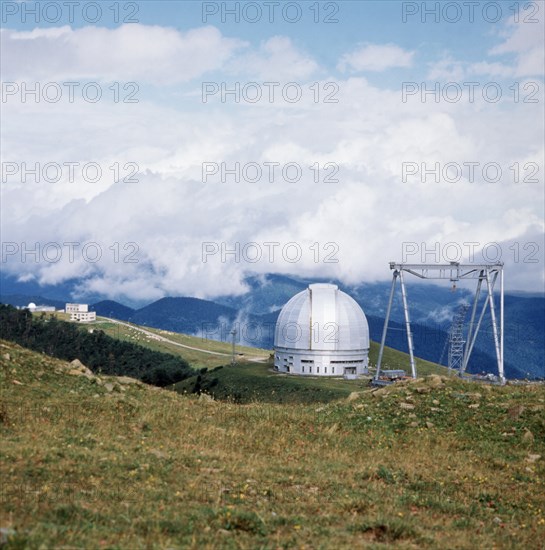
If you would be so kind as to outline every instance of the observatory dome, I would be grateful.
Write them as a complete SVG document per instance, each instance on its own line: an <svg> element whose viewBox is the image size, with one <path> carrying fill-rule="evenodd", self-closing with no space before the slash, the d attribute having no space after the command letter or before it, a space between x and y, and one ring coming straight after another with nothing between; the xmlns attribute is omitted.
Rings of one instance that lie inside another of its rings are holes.
<svg viewBox="0 0 545 550"><path fill-rule="evenodd" d="M308 288L291 298L283 308L277 320L274 343L275 353L275 369L281 372L309 375L356 377L367 372L369 344L369 332L367 320L363 311L355 300L332 284L311 284Z"/></svg>
<svg viewBox="0 0 545 550"><path fill-rule="evenodd" d="M37 307L35 303L31 302L30 302L27 307L30 310L36 309L36 307Z"/></svg>

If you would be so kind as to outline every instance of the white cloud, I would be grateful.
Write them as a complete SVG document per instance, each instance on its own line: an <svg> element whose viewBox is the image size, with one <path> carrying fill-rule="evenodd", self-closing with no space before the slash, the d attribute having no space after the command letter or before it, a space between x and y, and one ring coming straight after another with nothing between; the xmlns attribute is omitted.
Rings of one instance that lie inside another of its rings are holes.
<svg viewBox="0 0 545 550"><path fill-rule="evenodd" d="M244 291L243 279L246 272L274 272L337 277L351 283L388 277L387 262L401 257L402 242L500 242L542 230L542 173L538 184L485 184L479 169L472 184L465 175L457 184L436 183L431 175L423 184L419 175L401 182L402 162L428 163L499 162L509 177L509 165L534 161L543 153L534 112L511 103L509 116L498 117L495 104L402 104L397 92L387 92L369 85L363 78L338 82L344 100L337 105L305 103L290 106L290 117L283 117L280 107L271 105L266 130L250 104L211 115L208 110L172 109L146 103L122 107L106 104L69 106L78 108L75 119L60 116L61 106L39 105L30 120L18 109L7 115L8 128L20 128L7 150L30 159L37 147L23 138L35 129L42 159L58 159L71 150L77 160L89 154L107 166L119 155L125 160L135 151L142 166L138 184L104 182L97 187L80 180L74 184L5 184L2 199L16 206L3 212L3 238L9 242L100 242L104 255L100 262L27 263L23 269L37 273L42 281L59 282L83 273L91 277L81 292L101 291L114 298L126 295L151 300L165 294L207 297ZM231 170L236 162L297 162L302 168L302 180L291 184L277 175L275 182L236 182L233 176L204 184L200 180L203 161L224 161ZM232 249L235 243L259 243L280 242L274 263L265 256L258 264L214 254L204 263L202 257L203 242L214 242ZM137 264L116 263L109 248L114 243L136 242L139 248ZM330 162L339 164L338 182L324 183L325 172L321 170L317 184L310 166ZM519 271L524 283L539 289L541 266L527 264ZM282 258L282 246L296 241L304 254L296 264ZM338 263L323 263L326 254L335 251L325 243L336 243ZM87 138L73 151L73 135L79 133ZM321 251L318 263L312 245L317 242ZM510 284L515 286L518 275L509 275Z"/></svg>
<svg viewBox="0 0 545 550"><path fill-rule="evenodd" d="M533 23L516 24L511 21L507 21L500 34L504 41L489 50L486 59L475 62L469 62L453 58L450 54L444 53L440 59L429 64L428 79L446 82L461 82L466 78L473 76L485 76L491 78L510 79L528 77L537 77L545 75L545 28L543 24L543 16L541 13L539 22ZM496 61L500 57L504 60Z"/></svg>
<svg viewBox="0 0 545 550"><path fill-rule="evenodd" d="M541 9L533 16L538 21L534 23L529 22L519 23L509 22L505 33L506 39L500 44L492 48L489 53L494 56L507 55L515 55L514 76L519 77L544 76L545 72L545 31L543 10Z"/></svg>
<svg viewBox="0 0 545 550"><path fill-rule="evenodd" d="M460 82L464 79L465 71L464 64L461 62L456 60L449 55L443 55L440 59L429 64L429 69L427 77L428 80L450 82Z"/></svg>
<svg viewBox="0 0 545 550"><path fill-rule="evenodd" d="M474 75L478 75L480 76L485 75L492 78L509 78L515 76L515 72L512 66L496 62L492 63L484 61L471 64L468 68L468 73Z"/></svg>
<svg viewBox="0 0 545 550"><path fill-rule="evenodd" d="M412 66L413 62L414 52L405 50L394 44L371 44L367 43L360 46L354 50L343 55L339 61L337 68L342 72L363 72L368 71L377 72L381 72L387 69L398 67L404 68Z"/></svg>
<svg viewBox="0 0 545 550"><path fill-rule="evenodd" d="M317 62L310 56L298 50L289 38L284 36L274 36L262 42L256 51L245 53L235 58L228 64L227 71L232 74L237 74L261 81L277 81L284 82L293 80L297 81L306 80L319 69Z"/></svg>
<svg viewBox="0 0 545 550"><path fill-rule="evenodd" d="M518 162L525 177L524 165L543 159L543 104L531 105L504 100L494 105L478 97L474 103L421 102L418 96L403 104L399 92L372 86L363 78L352 77L337 81L339 103L315 103L311 93L297 103L206 104L167 88L163 95L134 104L90 103L22 103L13 98L3 108L2 140L4 160L33 162L98 161L104 168L104 178L93 185L79 176L74 183L19 182L15 176L2 186L2 238L14 242L99 242L104 254L98 263L75 261L5 264L6 271L54 283L86 274L80 293L101 292L113 298L152 300L166 294L208 297L244 291L243 277L249 272L272 272L335 277L350 283L390 277L387 261L400 259L403 242L477 242L524 243L543 232L543 169L537 173L538 183L485 183L479 169L472 183L465 173L458 183L436 183L430 175L424 184L418 175L403 183L401 173L403 162L426 163L501 163L506 179L513 174L509 167ZM183 33L167 29L140 26L134 31L88 29L92 39L69 29L53 29L11 34L7 41L11 53L22 54L14 45L18 40L38 56L39 62L10 66L13 74L36 80L52 74L121 80L150 72L164 83L199 75L210 69L279 80L297 75L300 83L322 71L318 63L285 38L273 37L250 53L243 47L237 60L239 41L224 38L212 27ZM297 162L303 171L299 182L284 181L278 168L275 181L238 182L230 175L225 182L200 182L203 162L224 162L231 170L236 163ZM265 242L280 242L275 261L222 261L218 253L203 263L202 242L225 243L231 250L235 243ZM543 262L515 266L507 279L512 288L541 289L543 282ZM134 161L141 166L137 184L113 183L109 165ZM116 262L110 247L116 243L138 243L138 263ZM296 264L282 258L282 246L296 241L304 254ZM140 33L167 40L139 53ZM363 57L343 60L347 71L373 65ZM336 243L338 263L323 263L327 243ZM327 162L339 164L338 181L325 182ZM114 49L114 42L123 43L118 53L101 65L107 47ZM86 50L63 52L59 49L63 40ZM177 59L173 52L195 52L194 57ZM382 57L382 67L393 66L393 58ZM187 67L186 73L171 75L174 67ZM503 63L478 70L501 71ZM400 56L395 63L410 63L412 58ZM455 61L446 59L445 70L457 66ZM314 243L319 243L320 256L316 262ZM309 168L317 163L322 168L318 174ZM227 48L219 59L215 56L224 44ZM35 50L41 39L42 53Z"/></svg>
<svg viewBox="0 0 545 550"><path fill-rule="evenodd" d="M68 26L49 28L36 28L31 31L17 31L5 29L0 33L3 50L3 80L28 80L97 79L101 81L134 81L159 85L186 82L213 71L224 71L228 74L264 81L285 81L306 79L320 69L317 62L309 55L298 50L289 38L282 36L274 36L262 42L259 47L252 51L248 43L238 39L224 37L217 28L210 26L193 29L183 33L175 29L137 24L129 24L113 29L89 27L74 30Z"/></svg>
<svg viewBox="0 0 545 550"><path fill-rule="evenodd" d="M429 63L429 70L426 78L431 81L448 82L454 82L461 83L472 77L481 77L505 79L516 77L516 68L505 63L482 61L471 63L453 59L451 55L446 55L439 60Z"/></svg>
<svg viewBox="0 0 545 550"><path fill-rule="evenodd" d="M243 41L224 37L218 29L210 26L193 29L184 33L171 28L138 24L127 24L114 29L95 27L86 27L75 30L67 26L47 29L37 28L31 31L2 30L1 37L3 52L3 80L45 79L52 80L85 78L109 81L136 81L157 84L184 82L198 77L210 71L218 69L239 49L247 45Z"/></svg>

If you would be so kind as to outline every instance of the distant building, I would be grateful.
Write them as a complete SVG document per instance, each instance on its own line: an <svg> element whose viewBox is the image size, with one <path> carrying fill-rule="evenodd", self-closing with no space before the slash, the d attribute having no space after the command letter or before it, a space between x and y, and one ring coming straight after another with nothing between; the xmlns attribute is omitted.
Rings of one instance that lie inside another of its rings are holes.
<svg viewBox="0 0 545 550"><path fill-rule="evenodd" d="M30 310L32 312L55 312L56 310L54 306L38 305L34 304L36 303L30 302L26 307L26 309Z"/></svg>
<svg viewBox="0 0 545 550"><path fill-rule="evenodd" d="M88 304L83 304L67 303L65 308L65 312L70 315L70 321L87 322L96 321L96 312L88 312Z"/></svg>
<svg viewBox="0 0 545 550"><path fill-rule="evenodd" d="M356 378L368 372L369 332L367 320L360 306L348 295L332 284L311 284L308 288L291 298L283 308L277 320L274 347L275 355L274 360L275 370L285 373L301 375L321 376L342 376L346 378Z"/></svg>

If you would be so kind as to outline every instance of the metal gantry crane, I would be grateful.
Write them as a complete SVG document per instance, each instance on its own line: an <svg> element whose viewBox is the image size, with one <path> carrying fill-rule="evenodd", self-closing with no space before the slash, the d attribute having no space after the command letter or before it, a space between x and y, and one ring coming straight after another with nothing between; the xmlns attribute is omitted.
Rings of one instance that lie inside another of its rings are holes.
<svg viewBox="0 0 545 550"><path fill-rule="evenodd" d="M504 286L503 263L479 264L461 264L457 262L451 262L447 264L410 264L390 262L390 269L394 271L377 364L375 380L379 380L383 354L396 284L398 277L400 282L412 377L417 378L416 366L407 295L404 278L404 272L422 279L441 280L449 280L454 283L461 280L477 280L477 286L472 305L467 337L467 344L465 348L461 342L462 355L459 368L460 375L465 372L483 320L486 310L490 307L493 335L500 383L505 384L503 350L504 352ZM494 289L499 277L499 294L500 300L498 321L494 296ZM486 286L486 297L477 317L477 312L484 282ZM458 345L456 353L460 354L460 346Z"/></svg>

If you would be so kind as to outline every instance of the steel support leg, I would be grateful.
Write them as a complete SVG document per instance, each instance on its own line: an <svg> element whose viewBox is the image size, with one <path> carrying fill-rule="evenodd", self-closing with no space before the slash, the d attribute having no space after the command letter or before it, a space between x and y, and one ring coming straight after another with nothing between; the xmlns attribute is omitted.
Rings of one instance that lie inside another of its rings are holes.
<svg viewBox="0 0 545 550"><path fill-rule="evenodd" d="M469 347L468 356L468 361L475 344L482 321L489 303L489 297L487 296L482 308L477 325L474 332L473 331L473 335L471 343Z"/></svg>
<svg viewBox="0 0 545 550"><path fill-rule="evenodd" d="M501 383L505 385L504 362L504 272L502 266L500 273L500 357L499 374Z"/></svg>
<svg viewBox="0 0 545 550"><path fill-rule="evenodd" d="M389 320L393 299L398 272L394 270L388 305L382 335L381 342L377 364L375 379L377 380L379 379L382 360L385 343L387 332Z"/></svg>
<svg viewBox="0 0 545 550"><path fill-rule="evenodd" d="M505 382L504 381L503 370L503 361L502 363L500 340L495 311L493 292L494 286L497 276L497 274L492 283L490 280L490 275L487 271L486 277L489 300L490 304L491 316L493 331L494 342L496 354L499 375L501 383Z"/></svg>
<svg viewBox="0 0 545 550"><path fill-rule="evenodd" d="M413 341L411 329L409 311L406 291L404 281L403 274L401 270L399 274L402 294L403 306L404 310L405 322L407 333L407 339L409 351L412 376L414 378L416 378L416 367L414 355L413 345Z"/></svg>
<svg viewBox="0 0 545 550"><path fill-rule="evenodd" d="M482 279L483 278L479 277L473 303L471 316L469 324L466 347L465 346L464 355L460 372L461 376L466 370L468 365L470 353L470 347L472 339L476 312L481 290L482 283Z"/></svg>

